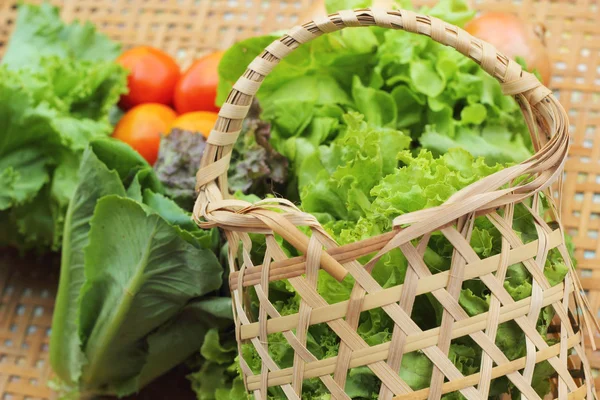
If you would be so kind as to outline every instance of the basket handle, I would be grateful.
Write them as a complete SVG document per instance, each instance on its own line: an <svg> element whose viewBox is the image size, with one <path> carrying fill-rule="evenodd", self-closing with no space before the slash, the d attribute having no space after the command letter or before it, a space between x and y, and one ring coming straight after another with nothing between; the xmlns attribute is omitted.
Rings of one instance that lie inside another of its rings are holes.
<svg viewBox="0 0 600 400"><path fill-rule="evenodd" d="M400 10L359 9L354 11L346 10L318 18L301 26L297 26L271 44L252 61L245 72L234 85L219 113L219 117L209 136L200 167L196 176L196 188L198 195L194 208L194 219L203 227L219 226L231 230L242 229L251 230L257 226L250 218L242 218L246 209L237 201L223 199L228 197L227 176L232 148L242 128L242 123L248 112L253 98L265 78L280 61L300 45L326 33L337 31L347 27L374 26L402 30L425 35L440 43L454 48L477 63L488 73L501 83L504 94L516 96L525 115L536 151L537 162L541 162L550 157L548 148L540 150L550 137L559 134L561 147L568 146L563 136L568 135L565 129L566 113L551 96L551 92L532 74L522 70L518 63L501 54L490 44L472 36L462 29L434 17L418 14L412 11ZM566 158L566 149L554 155L560 158ZM223 212L227 213L227 217L222 219ZM545 134L539 135L538 128ZM266 229L261 222L261 229Z"/></svg>

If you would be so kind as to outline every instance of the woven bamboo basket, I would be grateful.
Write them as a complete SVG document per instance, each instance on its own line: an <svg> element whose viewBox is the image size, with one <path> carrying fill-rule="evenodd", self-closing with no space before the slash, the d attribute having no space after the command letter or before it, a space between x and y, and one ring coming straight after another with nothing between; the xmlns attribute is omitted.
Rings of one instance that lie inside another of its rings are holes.
<svg viewBox="0 0 600 400"><path fill-rule="evenodd" d="M544 23L553 50L550 55L554 66L552 88L569 115L572 144L565 168L566 176L561 206L564 228L574 237L581 281L594 312L600 311L600 270L597 262L600 252L598 237L600 208L597 195L600 191L600 151L595 140L600 124L600 24L600 4L595 0L554 1L546 0L475 0L472 5L478 10L512 12L527 20ZM137 45L148 44L167 50L185 67L193 58L215 49L224 49L238 39L288 27L305 20L304 16L313 1L303 0L264 1L258 0L146 0L142 1L108 0L50 0L54 4L61 7L61 16L68 21L75 19L92 22L102 31L128 48ZM55 399L46 383L51 374L47 360L47 350L54 296L57 284L57 272L49 267L48 261L43 259L25 265L6 262L0 263L0 399ZM14 26L17 0L0 0L0 55ZM589 351L588 356L592 369L600 369L600 354ZM417 0L416 4L433 2Z"/></svg>
<svg viewBox="0 0 600 400"><path fill-rule="evenodd" d="M572 267L562 283L552 287L542 271L550 250L557 249L567 265L571 264L551 186L558 181L558 199L562 196L561 180L569 146L568 115L552 94L534 75L522 70L519 64L499 53L493 46L442 20L404 10L363 9L342 11L293 28L254 59L232 89L211 132L197 178L198 197L194 209L194 218L202 228L220 227L228 238L230 277L240 364L247 389L258 399L268 398L268 387L280 387L288 399L301 399L304 379L319 378L335 399L351 399L344 391L350 368L368 367L381 383L379 399L440 399L442 395L458 391L467 399L487 399L493 379L506 376L526 399L540 399L531 382L536 364L547 360L557 373L554 395L560 399L594 397L592 372L584 352L582 328L595 324ZM373 25L426 35L476 61L484 70L500 82L504 93L515 97L527 122L536 154L528 160L484 178L452 195L444 205L399 216L393 220L393 231L339 247L314 218L283 199L267 199L254 204L231 198L226 181L231 151L258 88L278 62L301 45L321 35L347 28ZM360 313L380 307L394 323L391 341L371 347L357 332ZM409 262L403 284L384 289L370 274L378 259L397 248ZM415 392L399 375L403 356L418 349L434 364L429 387ZM465 377L453 363L449 352L451 340L467 335L483 350L480 371ZM503 237L500 254L481 259L471 247L470 240L475 218L487 218ZM458 302L461 287L470 280L481 280L492 295L489 311L471 318ZM307 347L308 328L317 324L326 324L340 339L337 355L318 360ZM511 361L495 343L499 325L513 320L524 333L527 355ZM355 280L349 300L329 305L316 285L320 268L341 282L348 273ZM411 317L417 295L430 294L444 308L440 326L423 331ZM431 273L423 255L433 234L442 234L453 248L450 271ZM504 286L508 266L521 261L534 280L531 297L515 302ZM282 316L269 297L269 283L285 279L301 297L297 314ZM538 233L536 240L525 244L513 230L514 212L517 205L528 210ZM294 352L293 366L285 368L275 362L269 352L270 334L281 333ZM556 344L550 346L535 327L543 306L551 306L555 312ZM265 235L265 255L261 265L253 265L251 233ZM251 345L261 361L260 374L254 374L244 357L243 344ZM275 235L302 255L289 259ZM550 215L539 215L542 196L550 203ZM248 300L254 293L258 299L258 316ZM310 236L299 230L300 226L309 227ZM372 255L364 265L357 260Z"/></svg>

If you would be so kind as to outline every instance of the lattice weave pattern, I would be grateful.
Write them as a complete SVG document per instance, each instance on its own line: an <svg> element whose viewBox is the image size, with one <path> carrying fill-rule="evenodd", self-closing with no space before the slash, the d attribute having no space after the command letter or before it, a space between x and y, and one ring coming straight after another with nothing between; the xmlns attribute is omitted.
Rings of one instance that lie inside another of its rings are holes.
<svg viewBox="0 0 600 400"><path fill-rule="evenodd" d="M37 266L21 260L9 253L0 255L0 398L13 400L54 398L47 382L51 375L47 355L54 302L55 288L58 279L57 274L49 273L53 266L50 262L39 262Z"/></svg>
<svg viewBox="0 0 600 400"><path fill-rule="evenodd" d="M564 110L551 94L534 76L521 70L520 66L497 52L494 47L441 20L407 11L358 10L342 11L295 28L271 45L252 62L231 92L210 137L197 178L198 197L193 216L202 227L222 227L229 241L230 283L234 305L240 355L248 342L261 359L261 373L254 373L242 356L241 361L247 387L259 400L267 397L267 387L279 386L288 398L300 399L305 378L319 378L336 399L349 399L344 389L350 369L367 366L381 383L379 398L440 398L443 394L458 391L468 399L487 399L492 379L505 376L527 399L540 399L531 383L535 366L547 360L556 373L555 394L559 399L594 397L590 368L585 358L579 326L591 327L589 310L580 292L578 277L571 267L563 282L552 287L542 270L551 251L558 251L567 265L571 266L555 205L549 193L549 186L561 178L568 147L568 123ZM252 204L228 198L227 169L232 148L256 90L278 61L301 44L323 34L346 28L372 25L418 33L450 46L479 63L482 68L501 82L504 93L517 98L531 132L536 155L528 160L487 177L455 194L444 205L396 217L393 232L339 247L310 215L303 213L287 200L273 199ZM391 341L371 347L356 331L361 311L381 308L394 323ZM418 349L434 364L429 387L415 392L398 374L403 356ZM384 289L369 273L384 254L398 248L409 263L403 284ZM483 351L479 372L465 377L449 358L451 340L468 336ZM502 236L501 253L481 259L469 244L476 218L486 218ZM318 360L307 348L308 327L324 323L340 338L339 352L333 357ZM480 279L490 293L489 311L470 317L457 300L464 282ZM329 305L317 288L317 274L321 268L340 281L350 274L355 282L349 300ZM526 357L510 360L495 342L499 325L512 320L522 330L527 347ZM442 235L454 249L450 270L433 274L424 261L424 252L433 235ZM269 282L286 279L302 299L297 314L281 316L269 297ZM443 309L440 327L424 330L411 319L416 297L425 294L435 299ZM515 302L503 285L508 267L521 262L532 278L532 296ZM293 366L284 368L276 364L269 352L270 335L280 332L294 350ZM525 208L538 231L536 240L524 242L513 230L515 208ZM556 344L549 345L535 327L543 307L550 307L555 314ZM266 253L261 265L252 264L250 232L266 236ZM276 240L276 234L303 256L288 258ZM247 298L253 292L260 303L257 319ZM550 205L550 215L540 215L540 204L544 201ZM306 236L296 226L309 226L312 235ZM356 260L373 255L364 265ZM580 374L570 370L579 367Z"/></svg>
<svg viewBox="0 0 600 400"><path fill-rule="evenodd" d="M142 45L154 46L174 55L182 67L187 67L192 60L210 51L227 49L237 40L271 31L298 23L304 9L310 5L310 0L259 1L255 0L181 0L175 1L153 0L117 0L50 0L51 3L61 8L61 18L69 22L75 19L82 21L90 21L101 31L127 48ZM0 54L3 52L16 18L16 0L0 0ZM27 3L40 3L44 0L31 0Z"/></svg>

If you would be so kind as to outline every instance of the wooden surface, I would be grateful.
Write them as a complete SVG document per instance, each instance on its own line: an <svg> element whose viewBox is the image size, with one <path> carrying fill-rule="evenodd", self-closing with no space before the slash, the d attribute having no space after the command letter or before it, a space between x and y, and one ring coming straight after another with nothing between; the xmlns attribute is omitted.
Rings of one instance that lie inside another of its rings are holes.
<svg viewBox="0 0 600 400"><path fill-rule="evenodd" d="M592 307L600 312L600 240L600 138L600 70L600 2L596 0L549 1L517 0L477 0L472 3L478 10L499 10L513 12L527 19L545 24L554 68L554 76L550 87L557 92L570 118L573 143L570 158L566 165L566 184L562 207L564 225L575 241L583 286L587 290ZM148 44L163 48L176 56L184 67L195 57L210 50L227 48L236 39L293 26L303 20L302 15L310 0L265 1L252 0L52 0L54 4L63 7L63 18L90 20L111 37L128 47L138 44ZM29 272L0 263L0 399L46 399L49 393L44 382L48 375L46 352L57 273L33 266ZM0 53L7 42L16 14L14 0L0 0ZM600 369L600 352L589 355L592 365ZM35 260L45 265L45 260Z"/></svg>

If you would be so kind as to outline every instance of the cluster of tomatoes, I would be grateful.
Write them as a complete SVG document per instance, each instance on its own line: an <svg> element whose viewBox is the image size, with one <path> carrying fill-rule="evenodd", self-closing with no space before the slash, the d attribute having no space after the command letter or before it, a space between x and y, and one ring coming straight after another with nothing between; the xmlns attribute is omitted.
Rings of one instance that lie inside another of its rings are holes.
<svg viewBox="0 0 600 400"><path fill-rule="evenodd" d="M218 66L223 52L216 52L195 61L188 70L182 73L174 59L163 51L150 47L144 46L125 51L116 61L129 71L128 80L128 94L122 96L119 105L126 112L115 127L113 137L126 142L139 152L150 164L154 164L157 158L161 135L167 135L175 128L197 132L207 136L217 119L218 108L215 103L218 80Z"/></svg>

